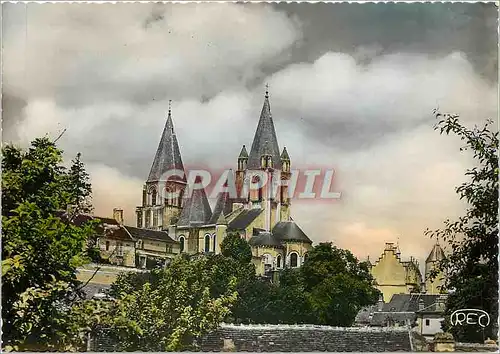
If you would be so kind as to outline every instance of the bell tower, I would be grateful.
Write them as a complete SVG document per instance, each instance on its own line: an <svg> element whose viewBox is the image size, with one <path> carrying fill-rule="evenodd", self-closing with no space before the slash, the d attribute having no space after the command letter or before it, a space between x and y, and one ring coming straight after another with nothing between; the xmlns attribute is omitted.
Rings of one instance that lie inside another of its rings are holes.
<svg viewBox="0 0 500 354"><path fill-rule="evenodd" d="M173 124L170 103L166 122L152 166L147 180L144 185L142 195L142 205L136 208L137 222L137 227L158 230L167 230L169 226L176 223L179 217L182 207L183 194L186 186L186 180L185 173L178 143Z"/></svg>
<svg viewBox="0 0 500 354"><path fill-rule="evenodd" d="M239 202L244 204L245 208L260 208L264 210L264 229L270 231L278 221L289 221L289 209L290 201L288 195L288 187L283 185L283 181L290 181L290 159L285 147L281 155L280 152L270 106L268 88L266 84L266 92L260 117L249 154L244 145L238 158L238 168L236 172L236 188L239 197L243 191L248 190L248 194L240 198ZM264 184L260 189L250 191L246 188L251 181L247 180L251 176L252 182ZM266 178L266 182L257 180L261 178ZM257 176L255 171L259 172Z"/></svg>

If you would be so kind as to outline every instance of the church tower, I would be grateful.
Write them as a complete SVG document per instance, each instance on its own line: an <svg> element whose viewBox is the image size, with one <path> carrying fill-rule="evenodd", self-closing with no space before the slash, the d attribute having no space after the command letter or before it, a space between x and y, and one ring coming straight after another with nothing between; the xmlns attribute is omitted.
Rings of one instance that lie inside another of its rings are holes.
<svg viewBox="0 0 500 354"><path fill-rule="evenodd" d="M432 271L436 268L440 261L445 258L445 254L438 241L437 240L426 260L425 265L425 289L427 294L433 295L443 293L441 288L444 284L444 275L441 271L433 278L430 277Z"/></svg>
<svg viewBox="0 0 500 354"><path fill-rule="evenodd" d="M148 178L143 188L142 205L136 208L137 222L137 227L155 230L167 230L169 225L176 224L182 208L182 199L186 184L186 180L184 168L176 135L174 129L170 105L169 107L167 119L159 144Z"/></svg>
<svg viewBox="0 0 500 354"><path fill-rule="evenodd" d="M264 103L249 154L244 144L238 159L238 167L236 171L236 190L239 198L236 202L243 204L245 209L262 209L264 219L262 225L266 231L271 231L278 222L290 220L289 210L290 200L286 184L290 177L290 158L286 149L280 154L276 133L270 107L269 94L266 89ZM264 184L260 189L249 190L250 182ZM258 180L265 177L266 183Z"/></svg>

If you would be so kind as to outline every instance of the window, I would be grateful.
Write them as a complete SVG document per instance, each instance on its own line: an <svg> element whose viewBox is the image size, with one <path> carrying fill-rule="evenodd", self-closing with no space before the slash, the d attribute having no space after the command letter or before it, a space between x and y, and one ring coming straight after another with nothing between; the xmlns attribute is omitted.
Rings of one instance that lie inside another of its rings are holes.
<svg viewBox="0 0 500 354"><path fill-rule="evenodd" d="M204 248L205 252L206 253L210 252L210 236L211 235L207 234L205 236L205 244Z"/></svg>
<svg viewBox="0 0 500 354"><path fill-rule="evenodd" d="M308 257L308 253L307 252L304 256L304 262L307 261Z"/></svg>
<svg viewBox="0 0 500 354"><path fill-rule="evenodd" d="M106 251L109 251L110 243L109 241L106 241L106 247L105 245Z"/></svg>
<svg viewBox="0 0 500 354"><path fill-rule="evenodd" d="M158 224L158 214L157 210L154 210L152 211L153 215L153 225L155 228Z"/></svg>
<svg viewBox="0 0 500 354"><path fill-rule="evenodd" d="M277 267L277 268L281 268L282 267L281 262L281 257L282 259L281 255L278 255L276 259Z"/></svg>
<svg viewBox="0 0 500 354"><path fill-rule="evenodd" d="M116 252L117 256L123 256L123 245L120 241L117 245L117 247Z"/></svg>
<svg viewBox="0 0 500 354"><path fill-rule="evenodd" d="M138 249L142 249L143 247L143 240L139 239L137 243L137 247Z"/></svg>
<svg viewBox="0 0 500 354"><path fill-rule="evenodd" d="M152 205L156 205L157 194L156 190L153 190L152 193Z"/></svg>
<svg viewBox="0 0 500 354"><path fill-rule="evenodd" d="M216 234L213 234L213 250L214 254L216 251L217 240L216 242L217 237Z"/></svg>
<svg viewBox="0 0 500 354"><path fill-rule="evenodd" d="M296 254L295 252L290 254L290 266L293 267L298 267L298 257L297 252Z"/></svg>
<svg viewBox="0 0 500 354"><path fill-rule="evenodd" d="M142 227L142 212L138 212L137 215L137 227L140 228Z"/></svg>
<svg viewBox="0 0 500 354"><path fill-rule="evenodd" d="M180 238L179 236L180 250L181 253L184 252L185 243L185 239L182 235Z"/></svg>
<svg viewBox="0 0 500 354"><path fill-rule="evenodd" d="M425 320L425 325L428 326L430 326L430 320L428 319Z"/></svg>
<svg viewBox="0 0 500 354"><path fill-rule="evenodd" d="M145 218L145 227L148 228L150 227L151 221L151 215L149 211L146 211Z"/></svg>

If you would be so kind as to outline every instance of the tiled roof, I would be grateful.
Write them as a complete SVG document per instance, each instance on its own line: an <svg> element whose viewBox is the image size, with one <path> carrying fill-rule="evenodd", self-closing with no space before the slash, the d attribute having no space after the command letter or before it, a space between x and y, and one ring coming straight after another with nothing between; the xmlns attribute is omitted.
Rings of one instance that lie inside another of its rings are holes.
<svg viewBox="0 0 500 354"><path fill-rule="evenodd" d="M163 231L158 231L140 228L129 226L124 226L127 230L134 238L139 239L146 239L159 240L164 241L168 243L175 243L175 241L169 236L167 232Z"/></svg>
<svg viewBox="0 0 500 354"><path fill-rule="evenodd" d="M115 219L111 218L90 215L81 213L73 216L72 224L79 227L83 226L86 223L93 220L100 220L100 225L96 227L96 232L99 234L109 238L129 241L134 239ZM66 220L68 217L68 212L60 211L56 213L62 220Z"/></svg>
<svg viewBox="0 0 500 354"><path fill-rule="evenodd" d="M299 227L295 222L291 221L281 221L276 224L272 230L273 235L277 237L281 241L296 241L308 243L312 244L312 242L307 236Z"/></svg>
<svg viewBox="0 0 500 354"><path fill-rule="evenodd" d="M420 294L394 294L391 299L388 303L384 304L383 311L388 312L417 312L419 309L419 304L422 300L425 309L436 303L441 295Z"/></svg>
<svg viewBox="0 0 500 354"><path fill-rule="evenodd" d="M438 243L436 243L430 253L426 260L426 264L427 262L436 261L440 261L444 259L445 257L444 251Z"/></svg>
<svg viewBox="0 0 500 354"><path fill-rule="evenodd" d="M102 294L106 292L106 291L110 289L110 285L98 284L93 283L89 283L84 286L82 290L83 290L86 299L91 299L97 294Z"/></svg>
<svg viewBox="0 0 500 354"><path fill-rule="evenodd" d="M229 192L221 192L218 196L213 212L212 216L209 222L209 224L216 224L221 214L225 216L229 214L231 212L232 208L232 203L230 198L229 197Z"/></svg>
<svg viewBox="0 0 500 354"><path fill-rule="evenodd" d="M271 113L268 95L266 94L262 110L251 148L247 165L248 169L261 169L261 158L267 145L268 151L272 158L274 168L279 169L281 168L281 164L280 153L273 121Z"/></svg>
<svg viewBox="0 0 500 354"><path fill-rule="evenodd" d="M177 226L200 226L209 224L209 222L212 216L212 212L204 189L203 188L199 189L194 189L191 196L186 199L184 206L182 210L178 221Z"/></svg>
<svg viewBox="0 0 500 354"><path fill-rule="evenodd" d="M393 326L397 324L402 326L407 325L412 325L416 320L417 315L413 312L374 312L370 324L372 326Z"/></svg>
<svg viewBox="0 0 500 354"><path fill-rule="evenodd" d="M280 241L269 232L265 231L262 232L261 232L256 236L252 236L249 241L250 246L264 246L277 247L281 248L283 247Z"/></svg>
<svg viewBox="0 0 500 354"><path fill-rule="evenodd" d="M244 210L229 223L228 228L228 229L233 230L241 230L247 228L263 211L263 209L255 208L257 209L252 209Z"/></svg>
<svg viewBox="0 0 500 354"><path fill-rule="evenodd" d="M154 182L159 180L165 172L176 169L184 171L184 168L178 143L174 129L170 110L169 109L168 117L159 144L147 181L150 182ZM170 178L181 180L185 182L186 180L185 176L182 178L174 176Z"/></svg>

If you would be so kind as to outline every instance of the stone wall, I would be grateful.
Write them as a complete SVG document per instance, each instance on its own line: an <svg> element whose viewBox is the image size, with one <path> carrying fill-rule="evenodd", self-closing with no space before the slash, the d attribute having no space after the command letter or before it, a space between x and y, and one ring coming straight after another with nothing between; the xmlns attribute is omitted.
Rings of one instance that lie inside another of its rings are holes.
<svg viewBox="0 0 500 354"><path fill-rule="evenodd" d="M342 352L355 352L408 351L412 350L409 330L404 328L391 328L345 327L347 328L307 325L226 325L221 326L219 330L209 335L201 342L201 351L241 351L264 352L308 352L319 351Z"/></svg>

